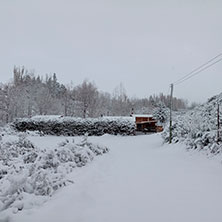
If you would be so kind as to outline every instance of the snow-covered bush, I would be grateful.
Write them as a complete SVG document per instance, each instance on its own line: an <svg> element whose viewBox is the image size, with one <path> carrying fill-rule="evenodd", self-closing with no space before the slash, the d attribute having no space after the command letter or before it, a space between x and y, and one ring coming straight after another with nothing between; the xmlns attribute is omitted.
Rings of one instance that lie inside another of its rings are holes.
<svg viewBox="0 0 222 222"><path fill-rule="evenodd" d="M5 127L0 127L0 136L9 135L17 135L17 132L14 127L13 127L9 124L7 125L3 126Z"/></svg>
<svg viewBox="0 0 222 222"><path fill-rule="evenodd" d="M47 196L51 196L56 190L65 185L72 182L66 179L66 175L71 172L76 167L81 167L93 160L95 156L104 154L109 150L105 147L96 145L89 142L88 143L87 136L84 136L81 142L76 144L74 140L66 140L55 147L55 149L46 150L42 150L35 146L26 138L24 133L21 133L17 139L8 142L1 140L0 143L0 211L12 208L14 213L27 207L29 208L33 203L31 203L41 196L40 202L47 199ZM32 198L28 198L30 202L29 204L24 198L31 194Z"/></svg>
<svg viewBox="0 0 222 222"><path fill-rule="evenodd" d="M168 119L169 115L169 108L167 108L165 104L160 101L155 105L155 107L153 111L153 115L156 120L159 120L157 121L161 124L165 123Z"/></svg>
<svg viewBox="0 0 222 222"><path fill-rule="evenodd" d="M177 115L174 119L173 126L172 125L173 142L185 142L188 148L197 149L203 149L211 151L213 153L219 153L222 149L222 144L216 144L217 140L217 111L218 103L222 106L222 94L211 98L204 104L197 107L193 110L187 112L181 115ZM162 134L165 141L168 142L169 140L169 127L168 126ZM220 110L220 117L222 114ZM221 125L221 119L220 122Z"/></svg>
<svg viewBox="0 0 222 222"><path fill-rule="evenodd" d="M21 131L35 131L37 130L43 133L51 135L63 135L67 136L84 135L87 133L90 137L91 135L100 136L105 134L109 134L118 135L116 134L125 135L134 135L136 127L135 124L134 119L130 117L128 118L118 117L120 118L87 118L85 119L68 117L50 116L37 116L37 117L21 119L16 120L13 124L16 130Z"/></svg>

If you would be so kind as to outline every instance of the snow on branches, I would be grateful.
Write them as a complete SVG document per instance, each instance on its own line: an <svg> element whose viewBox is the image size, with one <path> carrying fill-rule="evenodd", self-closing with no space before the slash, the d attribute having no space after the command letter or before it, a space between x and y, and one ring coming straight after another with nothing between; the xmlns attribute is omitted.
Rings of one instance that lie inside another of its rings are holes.
<svg viewBox="0 0 222 222"><path fill-rule="evenodd" d="M197 149L202 149L210 151L212 153L219 153L222 149L221 143L218 144L217 131L218 124L217 121L217 110L218 104L222 107L222 93L209 99L205 104L198 106L194 109L182 114L175 116L172 128L173 138L173 142L185 142L188 148ZM167 142L169 141L169 127L166 127L166 129L163 133L164 140ZM220 110L220 117L222 113ZM222 123L220 119L220 125ZM222 135L220 131L220 136Z"/></svg>
<svg viewBox="0 0 222 222"><path fill-rule="evenodd" d="M44 150L41 149L32 144L26 137L26 133L21 133L17 136L13 136L13 139L4 139L4 135L0 142L0 212L3 211L12 209L12 212L15 213L24 209L30 208L34 205L43 203L56 191L60 188L72 182L65 177L68 173L72 172L74 168L84 166L89 162L93 160L95 156L104 154L108 152L108 148L88 142L87 137L85 135L80 143L75 143L75 141L67 139L63 142L57 145L54 149Z"/></svg>

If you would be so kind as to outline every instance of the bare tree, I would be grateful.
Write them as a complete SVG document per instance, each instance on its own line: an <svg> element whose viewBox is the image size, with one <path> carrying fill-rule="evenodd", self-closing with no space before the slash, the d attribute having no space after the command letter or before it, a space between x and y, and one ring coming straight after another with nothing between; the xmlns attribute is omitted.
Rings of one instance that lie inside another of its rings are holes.
<svg viewBox="0 0 222 222"><path fill-rule="evenodd" d="M112 103L112 113L114 113L116 115L125 116L123 115L129 116L131 113L132 105L129 98L127 96L126 91L122 83L120 83L114 90L113 94Z"/></svg>
<svg viewBox="0 0 222 222"><path fill-rule="evenodd" d="M74 92L73 90L75 100L81 103L82 109L82 117L86 117L87 116L92 117L96 116L96 111L98 99L98 94L99 94L96 86L92 83L85 80L82 84L76 87L75 86Z"/></svg>

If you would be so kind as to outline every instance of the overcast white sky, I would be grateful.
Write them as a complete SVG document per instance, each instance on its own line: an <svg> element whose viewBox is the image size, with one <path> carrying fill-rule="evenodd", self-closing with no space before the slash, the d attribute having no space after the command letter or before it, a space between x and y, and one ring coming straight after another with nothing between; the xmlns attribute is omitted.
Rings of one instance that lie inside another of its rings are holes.
<svg viewBox="0 0 222 222"><path fill-rule="evenodd" d="M222 51L222 0L216 0L106 0L0 0L0 82L7 82L12 76L13 65L23 65L29 69L35 69L36 74L56 73L60 82L67 83L73 81L74 85L80 84L85 79L94 81L100 90L111 92L121 81L130 96L142 97L161 92L167 93L169 84L175 81L194 68L200 65ZM222 91L222 62L175 88L175 96L186 98L193 101L204 101L209 97Z"/></svg>

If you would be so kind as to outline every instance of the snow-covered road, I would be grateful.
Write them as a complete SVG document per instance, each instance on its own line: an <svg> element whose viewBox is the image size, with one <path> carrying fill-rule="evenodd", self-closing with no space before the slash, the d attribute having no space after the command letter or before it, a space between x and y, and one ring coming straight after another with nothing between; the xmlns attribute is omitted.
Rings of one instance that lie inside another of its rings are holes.
<svg viewBox="0 0 222 222"><path fill-rule="evenodd" d="M151 135L131 137L110 136L96 137L90 138L92 141L104 144L110 148L110 152L104 156L96 158L93 162L82 168L75 170L76 171L68 176L75 181L75 184L66 187L54 195L49 202L40 207L27 211L27 210L15 215L13 221L18 222L109 222L215 222L222 222L222 216L221 206L222 198L222 165L217 161L208 159L203 155L191 152L187 152L184 148L177 145L163 145L159 134L155 135ZM42 138L42 144L51 144L59 142L51 137Z"/></svg>

